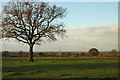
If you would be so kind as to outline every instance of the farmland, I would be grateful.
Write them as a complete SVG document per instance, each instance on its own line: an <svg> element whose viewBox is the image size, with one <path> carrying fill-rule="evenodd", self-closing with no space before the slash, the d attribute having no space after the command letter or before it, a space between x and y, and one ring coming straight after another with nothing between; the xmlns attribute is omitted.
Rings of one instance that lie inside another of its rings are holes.
<svg viewBox="0 0 120 80"><path fill-rule="evenodd" d="M102 58L103 57L97 58L83 58L77 57L73 58L67 57L34 57L34 62L28 62L28 57L7 57L2 59L2 77L5 78L118 78L118 58L106 58L108 57Z"/></svg>

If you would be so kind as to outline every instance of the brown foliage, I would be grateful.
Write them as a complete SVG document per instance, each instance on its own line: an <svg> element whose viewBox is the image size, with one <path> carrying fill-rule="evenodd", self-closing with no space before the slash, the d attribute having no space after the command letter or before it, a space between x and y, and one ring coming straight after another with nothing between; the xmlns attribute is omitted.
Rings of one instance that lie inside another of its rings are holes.
<svg viewBox="0 0 120 80"><path fill-rule="evenodd" d="M5 15L7 16L3 16L2 19L2 23L1 27L3 28L2 32L4 33L4 37L13 38L17 39L17 40L28 44L32 43L32 45L37 44L40 42L41 42L41 37L44 37L48 39L55 40L57 39L55 35L59 35L64 36L65 33L64 24L59 23L55 23L54 20L56 20L58 18L62 18L64 17L66 13L66 9L65 9L61 7L57 7L56 5L50 6L46 3L42 2L35 2L31 3L29 2L25 2L21 3L21 2L16 3L12 2L8 4L10 5L5 6L3 10L3 15L7 14ZM49 9L49 11L45 11L48 9ZM7 28L8 26L12 28ZM54 23L54 24L52 23L53 21ZM55 34L50 34L53 33ZM43 24L44 22L44 26ZM31 42L32 41L34 42Z"/></svg>
<svg viewBox="0 0 120 80"><path fill-rule="evenodd" d="M69 54L64 52L61 52L61 57L69 57Z"/></svg>
<svg viewBox="0 0 120 80"><path fill-rule="evenodd" d="M24 1L26 2L9 2L7 6L4 6L2 15L3 15L1 20L2 24L3 25L0 25L2 28L2 37L13 38L14 38L19 41L24 43L28 44L30 48L29 49L29 59L32 59L28 61L33 61L33 48L34 44L40 45L44 38L45 39L54 41L58 39L57 38L56 35L60 35L63 38L65 36L66 30L64 28L64 24L60 22L56 22L55 20L59 18L60 19L64 17L65 17L66 11L66 9L61 7L58 7L55 5L50 6L48 3L42 2L28 2ZM48 56L47 54L46 56Z"/></svg>
<svg viewBox="0 0 120 80"><path fill-rule="evenodd" d="M97 57L102 57L103 55L99 53Z"/></svg>
<svg viewBox="0 0 120 80"><path fill-rule="evenodd" d="M117 51L116 49L115 49L113 49L109 52L113 54L118 52Z"/></svg>
<svg viewBox="0 0 120 80"><path fill-rule="evenodd" d="M69 57L73 58L77 57L77 55L72 55Z"/></svg>
<svg viewBox="0 0 120 80"><path fill-rule="evenodd" d="M85 52L80 52L79 56L80 55L81 56L85 56Z"/></svg>
<svg viewBox="0 0 120 80"><path fill-rule="evenodd" d="M10 52L8 51L2 51L2 57L9 57L10 56Z"/></svg>

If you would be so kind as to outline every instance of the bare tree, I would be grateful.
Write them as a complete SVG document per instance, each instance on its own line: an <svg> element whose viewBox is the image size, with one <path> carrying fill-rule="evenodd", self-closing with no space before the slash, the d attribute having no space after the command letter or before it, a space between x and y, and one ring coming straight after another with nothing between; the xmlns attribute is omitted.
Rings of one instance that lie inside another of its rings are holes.
<svg viewBox="0 0 120 80"><path fill-rule="evenodd" d="M4 6L3 10L2 19L2 26L1 24L2 32L2 36L9 38L14 38L21 42L25 43L29 45L29 57L28 61L31 62L33 62L33 48L34 44L40 45L42 41L43 40L45 39L54 40L52 41L57 40L57 36L59 36L64 37L65 35L66 30L64 28L64 24L60 22L59 23L57 22L56 24L56 20L58 21L60 19L64 17L65 17L66 12L66 8L58 7L55 5L49 5L48 3L42 2L9 2L8 5Z"/></svg>

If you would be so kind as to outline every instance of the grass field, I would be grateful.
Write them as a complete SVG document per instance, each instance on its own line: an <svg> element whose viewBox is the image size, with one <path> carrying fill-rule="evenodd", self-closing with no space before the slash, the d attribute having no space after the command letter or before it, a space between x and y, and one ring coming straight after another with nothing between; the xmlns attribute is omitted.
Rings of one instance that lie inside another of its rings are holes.
<svg viewBox="0 0 120 80"><path fill-rule="evenodd" d="M65 58L55 57L35 57L33 63L29 62L27 57L19 57L13 58L13 57L11 58L3 58L2 61L2 71L3 69L2 77L5 78L118 78L118 58L69 58L63 57Z"/></svg>

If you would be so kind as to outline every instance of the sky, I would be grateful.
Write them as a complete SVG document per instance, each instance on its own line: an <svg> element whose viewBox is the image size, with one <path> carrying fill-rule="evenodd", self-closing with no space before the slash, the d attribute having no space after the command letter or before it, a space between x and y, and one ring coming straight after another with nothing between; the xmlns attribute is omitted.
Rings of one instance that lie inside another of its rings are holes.
<svg viewBox="0 0 120 80"><path fill-rule="evenodd" d="M116 2L64 2L64 3L62 2L60 3L56 3L56 5L61 6L68 9L67 10L68 13L64 19L64 23L68 26L66 27L76 27L87 26L85 27L94 26L100 26L98 25L102 26L107 25L117 24L118 18L117 20L118 16L117 17L118 13L118 5L117 7L118 3ZM54 2L53 4L55 4Z"/></svg>
<svg viewBox="0 0 120 80"><path fill-rule="evenodd" d="M35 44L34 51L72 51L88 51L89 49L94 47L100 50L101 51L109 51L113 49L118 49L118 3L116 2L58 2L60 3L53 2L48 3L51 5L55 4L58 6L65 8L67 8L67 14L65 18L58 21L60 22L62 21L66 25L67 35L68 37L64 39L58 39L57 41L53 42L46 42L41 45L42 46L36 46ZM0 44L2 45L1 50L18 51L22 50L23 51L28 51L29 47L27 45L20 43L17 42L13 40L6 41L2 40Z"/></svg>

